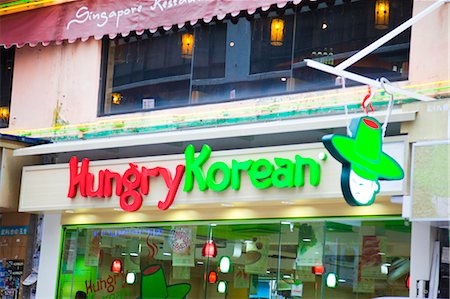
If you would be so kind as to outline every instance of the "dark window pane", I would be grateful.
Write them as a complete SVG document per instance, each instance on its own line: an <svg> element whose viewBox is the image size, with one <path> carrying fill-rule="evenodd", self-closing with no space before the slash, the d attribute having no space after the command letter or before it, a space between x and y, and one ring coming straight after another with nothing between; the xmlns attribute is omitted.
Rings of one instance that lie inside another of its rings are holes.
<svg viewBox="0 0 450 299"><path fill-rule="evenodd" d="M304 1L296 6L289 4L283 9L272 9L252 15L204 24L198 24L189 32L185 29L175 32L146 33L141 36L132 35L109 42L109 50L103 77L106 87L102 113L119 113L200 103L209 103L337 88L335 76L307 67L303 59L313 59L322 63L336 66L411 17L412 11L412 0L391 0L385 24L381 26L375 16L375 1L324 1L315 5ZM391 81L408 79L410 29L406 31L346 69L374 79L385 77ZM359 83L347 80L348 87Z"/></svg>
<svg viewBox="0 0 450 299"><path fill-rule="evenodd" d="M185 31L175 32L164 33L156 33L151 36L145 34L141 36L133 36L117 39L109 43L109 56L107 64L105 101L104 106L104 113L121 113L184 105L189 104L189 92L191 65L193 46L193 35Z"/></svg>
<svg viewBox="0 0 450 299"><path fill-rule="evenodd" d="M404 22L411 17L412 5L411 1L390 1L389 21L386 29L376 29L375 24L375 1L358 1L353 3L330 6L321 6L312 10L305 6L297 12L295 49L294 54L293 87L294 91L307 91L336 88L335 76L311 69L304 64L303 60L307 58L331 65L337 65ZM361 60L350 66L347 70L375 79L385 77L392 81L399 80L406 80L408 76L409 48L410 29L403 33ZM347 86L356 85L356 82L347 81Z"/></svg>
<svg viewBox="0 0 450 299"><path fill-rule="evenodd" d="M13 66L14 58L14 48L6 49L1 48L0 51L0 128L4 127L8 127L9 121L12 85Z"/></svg>
<svg viewBox="0 0 450 299"><path fill-rule="evenodd" d="M121 99L120 104L111 104L111 113L128 112L143 110L148 110L156 108L162 108L186 105L189 103L189 80L182 80L182 78L179 80L175 79L165 82L156 83L128 89L120 91Z"/></svg>
<svg viewBox="0 0 450 299"><path fill-rule="evenodd" d="M257 73L291 69L293 32L294 22L294 15L284 15L270 18L261 18L253 20L252 25L251 56L251 64L250 71L252 74Z"/></svg>
<svg viewBox="0 0 450 299"><path fill-rule="evenodd" d="M227 26L225 22L220 24L215 24L207 26L201 26L196 28L195 33L195 45L193 79L200 79L221 78L225 77L225 68L226 46Z"/></svg>

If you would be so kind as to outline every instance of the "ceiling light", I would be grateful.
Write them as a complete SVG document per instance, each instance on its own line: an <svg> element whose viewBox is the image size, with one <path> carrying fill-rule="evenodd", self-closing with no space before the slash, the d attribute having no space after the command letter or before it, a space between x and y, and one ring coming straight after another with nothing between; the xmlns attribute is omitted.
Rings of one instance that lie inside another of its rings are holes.
<svg viewBox="0 0 450 299"><path fill-rule="evenodd" d="M130 285L134 284L134 283L136 280L136 273L132 272L128 272L130 273L127 273L126 278L126 283Z"/></svg>
<svg viewBox="0 0 450 299"><path fill-rule="evenodd" d="M216 272L214 271L210 271L208 277L208 283L216 283L218 279L218 276Z"/></svg>
<svg viewBox="0 0 450 299"><path fill-rule="evenodd" d="M121 260L116 259L114 260L113 261L111 265L111 271L114 273L120 273L122 270L122 264Z"/></svg>
<svg viewBox="0 0 450 299"><path fill-rule="evenodd" d="M225 281L220 281L217 286L217 292L220 293L226 293L227 291L227 282Z"/></svg>
<svg viewBox="0 0 450 299"><path fill-rule="evenodd" d="M216 257L217 255L217 249L215 244L213 240L206 242L203 247L202 251L202 255L205 257Z"/></svg>
<svg viewBox="0 0 450 299"><path fill-rule="evenodd" d="M326 276L326 286L330 288L335 288L337 285L338 279L336 274L332 272L329 272Z"/></svg>
<svg viewBox="0 0 450 299"><path fill-rule="evenodd" d="M223 273L229 273L232 265L230 257L226 256L224 256L220 258L219 263L219 271Z"/></svg>

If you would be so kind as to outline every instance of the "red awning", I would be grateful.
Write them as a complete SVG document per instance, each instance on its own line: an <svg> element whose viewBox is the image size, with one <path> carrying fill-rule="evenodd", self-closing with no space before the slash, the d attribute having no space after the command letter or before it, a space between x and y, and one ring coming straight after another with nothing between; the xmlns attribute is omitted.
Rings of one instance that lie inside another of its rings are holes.
<svg viewBox="0 0 450 299"><path fill-rule="evenodd" d="M113 38L119 34L126 37L132 30L141 35L147 28L154 33L160 26L167 30L176 25L180 28L188 22L193 25L202 19L206 22L210 22L215 16L221 21L228 13L236 17L242 10L252 14L259 8L267 11L273 3L281 8L291 1L285 0L133 0L118 1L112 0L82 0L4 16L0 17L0 45L6 47L16 46L20 47L26 44L34 46L40 43L47 45L52 42L59 44L66 40L71 43L79 39L85 41L91 37L101 39L105 34ZM303 0L293 0L294 5L299 3Z"/></svg>

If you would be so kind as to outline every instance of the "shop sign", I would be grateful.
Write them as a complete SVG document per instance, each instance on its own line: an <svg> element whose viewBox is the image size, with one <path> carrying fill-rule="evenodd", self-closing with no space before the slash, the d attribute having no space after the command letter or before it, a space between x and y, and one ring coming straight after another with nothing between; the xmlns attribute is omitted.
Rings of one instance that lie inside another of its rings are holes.
<svg viewBox="0 0 450 299"><path fill-rule="evenodd" d="M324 200L342 198L340 180L343 164L326 156L323 144L316 143L218 151L212 151L208 145L196 149L190 144L182 154L96 161L71 159L69 163L29 166L23 168L19 207L20 212L32 212L106 208L111 209L121 206L128 210L135 210L142 206L157 208L162 211L176 204L180 206L211 205L224 205L238 202L244 205L258 205L262 202L287 203L318 199ZM391 137L383 145L383 150L404 166L408 155L406 138L401 137ZM389 196L405 194L406 183L404 180L385 181L380 179L380 192L376 195Z"/></svg>
<svg viewBox="0 0 450 299"><path fill-rule="evenodd" d="M138 210L143 204L143 195L149 195L152 178L161 176L165 183L167 190L165 201L158 201L158 209L167 210L173 203L176 195L180 188L181 180L185 176L183 192L193 192L195 181L200 191L210 190L220 192L230 189L237 191L241 188L241 179L245 172L255 189L266 189L271 187L280 188L299 188L305 185L306 168L309 168L309 183L313 186L318 186L320 182L321 172L319 163L313 159L295 155L294 160L283 158L275 157L273 162L266 159L240 161L233 159L231 165L221 161L214 162L206 170L205 165L212 153L212 149L208 145L204 145L196 157L194 145L188 145L184 153L185 163L177 165L174 176L168 168L160 166L149 168L144 166L140 167L133 163L129 163L129 168L123 173L115 172L108 169L101 170L96 174L89 171L89 159L82 159L80 167L77 157L72 157L69 162L70 180L68 194L68 198L75 198L78 192L83 198L109 198L114 194L120 198L120 206L123 210L132 212ZM96 180L97 187L93 186Z"/></svg>
<svg viewBox="0 0 450 299"><path fill-rule="evenodd" d="M403 180L404 174L402 167L390 156L382 151L382 126L374 117L365 117L353 119L350 127L352 137L337 135L327 135L323 137L323 143L332 156L342 164L341 187L344 198L350 206L366 206L371 205L374 201L376 196L380 191L380 185L379 180Z"/></svg>
<svg viewBox="0 0 450 299"><path fill-rule="evenodd" d="M7 227L1 227L0 230L0 236L8 236L23 235L27 235L28 233L28 226L9 226Z"/></svg>

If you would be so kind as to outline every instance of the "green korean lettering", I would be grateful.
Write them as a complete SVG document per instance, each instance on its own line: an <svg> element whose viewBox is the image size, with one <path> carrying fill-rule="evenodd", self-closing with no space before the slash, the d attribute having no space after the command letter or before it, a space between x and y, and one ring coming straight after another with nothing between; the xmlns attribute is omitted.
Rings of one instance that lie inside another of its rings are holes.
<svg viewBox="0 0 450 299"><path fill-rule="evenodd" d="M241 185L241 171L248 171L251 167L253 163L253 160L249 160L241 162L240 162L236 160L232 160L231 182L231 186L233 190L239 190Z"/></svg>
<svg viewBox="0 0 450 299"><path fill-rule="evenodd" d="M305 183L305 178L306 168L309 167L309 178L311 186L319 186L321 174L320 169L320 164L314 160L310 158L304 158L296 154L295 159L295 166L294 185L297 187L303 187Z"/></svg>
<svg viewBox="0 0 450 299"><path fill-rule="evenodd" d="M195 158L195 150L194 146L190 144L186 147L184 155L185 155L186 168L185 171L185 178L184 191L189 192L193 190L194 180L196 180L200 191L204 191L208 188L203 171L202 167L209 158L212 151L211 147L207 145L203 145L201 150L197 158Z"/></svg>
<svg viewBox="0 0 450 299"><path fill-rule="evenodd" d="M272 181L271 177L274 167L272 163L266 159L259 159L254 162L248 172L252 183L254 187L260 189L264 189L268 188L272 186Z"/></svg>
<svg viewBox="0 0 450 299"><path fill-rule="evenodd" d="M229 187L231 182L231 170L227 165L226 163L222 162L214 162L209 168L207 172L207 177L206 179L208 187L212 190L218 192L223 191ZM216 176L219 171L221 171L223 175L221 182L219 183L216 182Z"/></svg>
<svg viewBox="0 0 450 299"><path fill-rule="evenodd" d="M291 160L282 158L275 158L274 160L276 165L280 167L273 172L271 177L273 186L277 188L292 188L294 185L294 174L295 168L294 164Z"/></svg>

